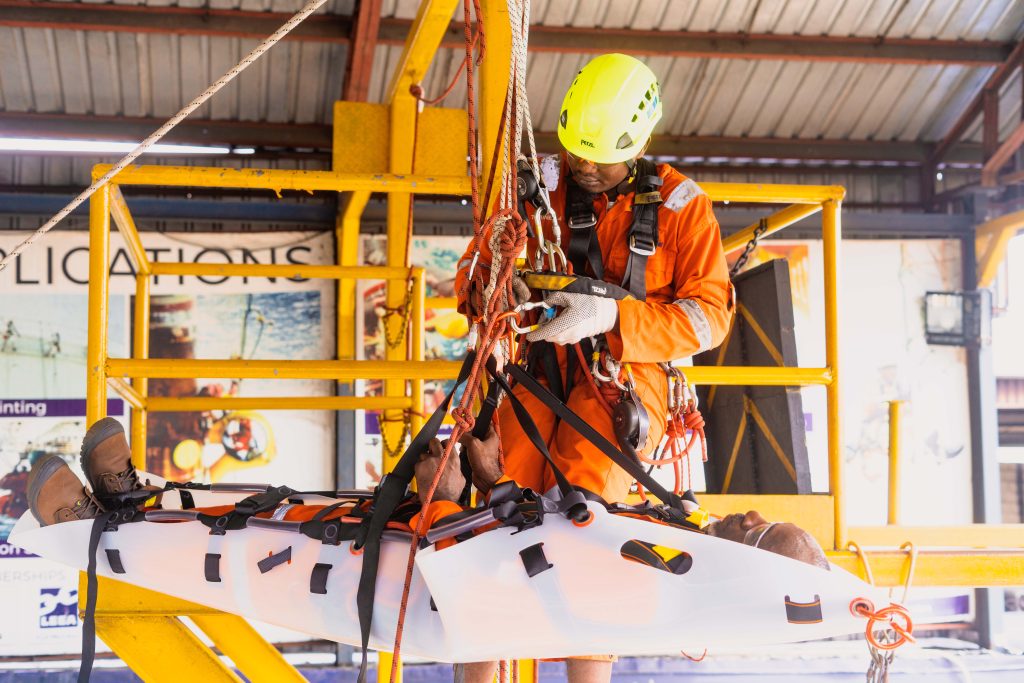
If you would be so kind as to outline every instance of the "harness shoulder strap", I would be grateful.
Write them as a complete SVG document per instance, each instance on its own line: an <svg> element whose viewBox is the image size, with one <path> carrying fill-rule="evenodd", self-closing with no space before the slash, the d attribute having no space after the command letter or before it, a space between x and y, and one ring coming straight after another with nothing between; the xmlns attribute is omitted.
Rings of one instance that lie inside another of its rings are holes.
<svg viewBox="0 0 1024 683"><path fill-rule="evenodd" d="M583 190L569 174L566 178L566 197L565 218L570 230L570 237L567 258L573 267L573 272L578 275L587 275L588 264L596 279L603 279L603 262L599 245L595 235L597 219L593 209L594 195Z"/></svg>
<svg viewBox="0 0 1024 683"><path fill-rule="evenodd" d="M632 210L633 220L627 237L630 252L624 276L621 285L639 300L646 300L646 265L648 257L655 253L659 241L658 218L658 208L663 200L659 189L664 181L658 176L656 164L645 158L641 158L636 161L636 176Z"/></svg>

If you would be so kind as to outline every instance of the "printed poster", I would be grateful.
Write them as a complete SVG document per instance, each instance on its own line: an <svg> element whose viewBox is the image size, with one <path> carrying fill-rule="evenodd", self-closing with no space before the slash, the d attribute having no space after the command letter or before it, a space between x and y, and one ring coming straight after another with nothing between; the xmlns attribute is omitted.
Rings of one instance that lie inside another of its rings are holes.
<svg viewBox="0 0 1024 683"><path fill-rule="evenodd" d="M85 429L85 375L87 323L88 234L53 231L0 274L0 603L0 655L78 653L81 639L77 616L78 572L23 553L6 542L9 531L27 507L25 488L31 463L53 452L66 459L79 476L78 455ZM275 278L164 277L154 278L150 325L152 357L189 358L329 359L335 357L335 281ZM219 481L262 481L316 489L334 484L334 412L256 410L151 414L146 466L157 474L178 480ZM142 241L152 261L283 263L335 263L333 237L324 233L280 233L230 236L144 233ZM333 382L220 379L181 380L150 380L151 395L332 396ZM111 242L110 355L128 357L135 275L121 237L114 231ZM127 405L110 390L107 413L128 424ZM6 253L23 239L25 234L0 234L0 252ZM296 639L277 629L271 633L277 640Z"/></svg>

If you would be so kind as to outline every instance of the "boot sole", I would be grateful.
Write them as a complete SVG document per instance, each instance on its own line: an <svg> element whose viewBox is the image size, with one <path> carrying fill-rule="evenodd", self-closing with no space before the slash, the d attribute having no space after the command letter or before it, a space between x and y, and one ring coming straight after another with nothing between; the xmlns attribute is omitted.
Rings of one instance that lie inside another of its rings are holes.
<svg viewBox="0 0 1024 683"><path fill-rule="evenodd" d="M48 479L63 467L67 467L67 463L59 455L51 454L35 466L31 471L27 487L30 511L42 527L46 525L37 511L39 492Z"/></svg>
<svg viewBox="0 0 1024 683"><path fill-rule="evenodd" d="M83 440L80 452L80 463L83 473L87 479L91 489L96 491L96 484L92 479L88 463L89 458L93 450L101 443L112 436L124 433L124 429L120 422L111 417L105 417L93 424L88 431Z"/></svg>

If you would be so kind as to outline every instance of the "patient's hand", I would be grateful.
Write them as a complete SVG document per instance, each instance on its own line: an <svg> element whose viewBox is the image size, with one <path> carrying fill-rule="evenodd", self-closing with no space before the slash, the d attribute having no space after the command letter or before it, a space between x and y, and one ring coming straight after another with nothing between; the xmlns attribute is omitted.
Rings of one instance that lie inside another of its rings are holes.
<svg viewBox="0 0 1024 683"><path fill-rule="evenodd" d="M472 482L482 493L487 494L503 473L499 457L499 439L492 425L484 440L477 439L468 433L462 437L461 443L466 450L472 471Z"/></svg>
<svg viewBox="0 0 1024 683"><path fill-rule="evenodd" d="M457 501L465 485L465 479L461 472L457 446L451 454L432 497L432 501ZM427 452L422 454L419 461L415 466L415 476L417 484L417 489L421 500L425 497L441 462L445 446L436 438L430 441Z"/></svg>

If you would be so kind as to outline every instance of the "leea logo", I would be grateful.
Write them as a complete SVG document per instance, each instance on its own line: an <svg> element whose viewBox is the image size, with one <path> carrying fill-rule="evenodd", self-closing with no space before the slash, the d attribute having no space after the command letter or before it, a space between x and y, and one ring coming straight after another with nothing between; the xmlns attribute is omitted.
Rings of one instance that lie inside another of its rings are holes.
<svg viewBox="0 0 1024 683"><path fill-rule="evenodd" d="M40 598L39 627L45 629L74 627L78 625L78 593L77 588L40 588Z"/></svg>

